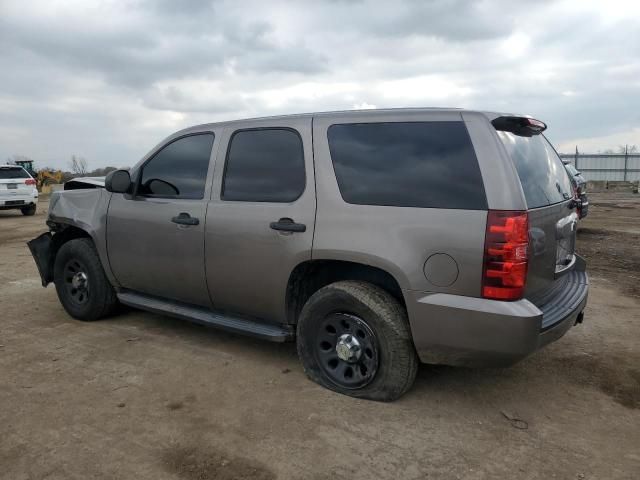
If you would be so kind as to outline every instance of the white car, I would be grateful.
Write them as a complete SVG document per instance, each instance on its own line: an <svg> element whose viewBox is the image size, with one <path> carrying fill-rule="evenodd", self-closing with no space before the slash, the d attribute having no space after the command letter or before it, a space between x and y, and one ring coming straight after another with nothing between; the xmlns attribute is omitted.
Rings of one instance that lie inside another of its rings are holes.
<svg viewBox="0 0 640 480"><path fill-rule="evenodd" d="M14 165L0 165L0 210L20 209L23 215L30 216L35 214L38 200L38 193L36 181L24 168Z"/></svg>

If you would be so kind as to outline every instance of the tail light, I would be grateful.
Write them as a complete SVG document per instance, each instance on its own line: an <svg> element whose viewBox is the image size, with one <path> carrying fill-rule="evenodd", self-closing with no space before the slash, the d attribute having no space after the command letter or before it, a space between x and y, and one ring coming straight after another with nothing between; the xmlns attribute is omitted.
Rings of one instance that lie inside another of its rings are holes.
<svg viewBox="0 0 640 480"><path fill-rule="evenodd" d="M26 185L36 185L36 180L32 178L28 178L30 179L26 179L25 182Z"/></svg>
<svg viewBox="0 0 640 480"><path fill-rule="evenodd" d="M516 300L522 298L526 282L529 249L528 226L528 216L526 212L520 211L489 211L487 218L484 258L482 296L489 299L504 300Z"/></svg>

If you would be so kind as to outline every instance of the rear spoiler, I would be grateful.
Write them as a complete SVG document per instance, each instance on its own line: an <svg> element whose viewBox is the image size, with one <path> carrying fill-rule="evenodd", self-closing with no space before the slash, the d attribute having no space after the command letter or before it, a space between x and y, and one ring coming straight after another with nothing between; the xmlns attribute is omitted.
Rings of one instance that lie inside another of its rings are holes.
<svg viewBox="0 0 640 480"><path fill-rule="evenodd" d="M547 127L547 125L541 121L528 117L506 116L501 116L496 118L491 122L496 129L500 131L507 131L519 136L529 137L541 134Z"/></svg>

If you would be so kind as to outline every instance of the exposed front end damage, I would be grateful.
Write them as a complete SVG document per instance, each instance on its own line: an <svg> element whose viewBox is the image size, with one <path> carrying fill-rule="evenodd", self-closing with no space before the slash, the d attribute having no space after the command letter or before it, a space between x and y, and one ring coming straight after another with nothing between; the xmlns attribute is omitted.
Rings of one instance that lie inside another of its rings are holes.
<svg viewBox="0 0 640 480"><path fill-rule="evenodd" d="M57 252L61 245L73 238L87 237L92 239L96 248L107 277L115 284L115 281L109 267L106 251L105 236L106 216L110 194L103 188L89 188L87 189L74 189L56 192L51 195L47 219L46 223L50 231L42 234L27 243L38 268L42 282L45 287L53 281L55 257Z"/></svg>
<svg viewBox="0 0 640 480"><path fill-rule="evenodd" d="M104 188L105 184L105 177L78 177L80 178L75 178L68 181L64 184L64 190L89 189Z"/></svg>
<svg viewBox="0 0 640 480"><path fill-rule="evenodd" d="M52 235L50 232L46 232L26 243L34 259L40 275L43 287L45 287L53 281L53 269L52 246Z"/></svg>

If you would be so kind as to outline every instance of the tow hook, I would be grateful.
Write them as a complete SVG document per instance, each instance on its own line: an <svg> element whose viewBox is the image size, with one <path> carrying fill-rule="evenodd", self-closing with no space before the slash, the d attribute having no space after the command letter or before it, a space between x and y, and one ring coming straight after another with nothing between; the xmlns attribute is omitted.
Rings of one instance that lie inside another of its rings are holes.
<svg viewBox="0 0 640 480"><path fill-rule="evenodd" d="M576 319L574 326L582 323L584 318L584 312L580 312Z"/></svg>

